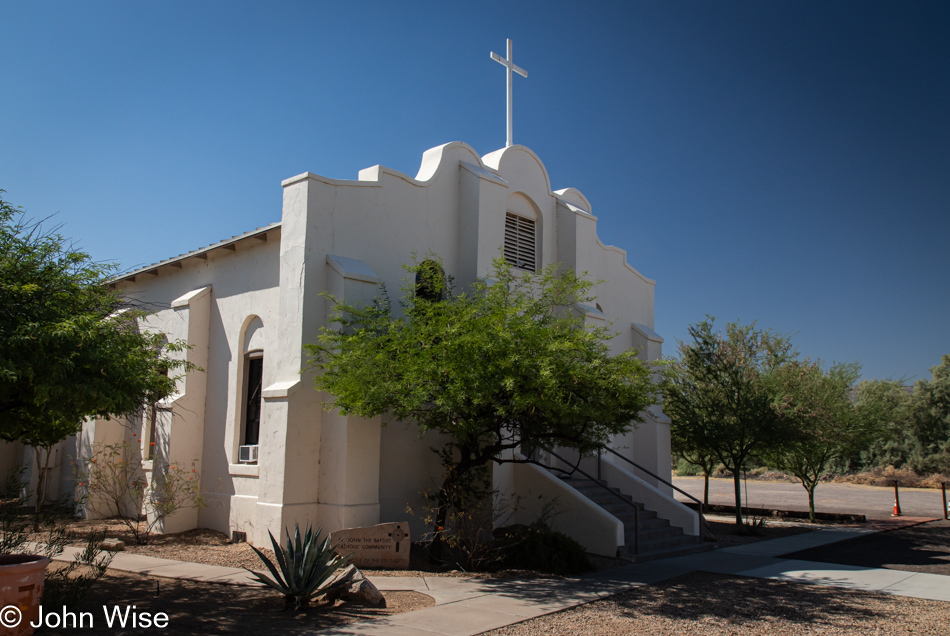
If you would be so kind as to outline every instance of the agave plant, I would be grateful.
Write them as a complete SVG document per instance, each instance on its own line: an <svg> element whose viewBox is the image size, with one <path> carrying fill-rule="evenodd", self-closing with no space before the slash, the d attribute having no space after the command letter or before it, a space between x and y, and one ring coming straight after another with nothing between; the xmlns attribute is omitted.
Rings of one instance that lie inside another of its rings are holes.
<svg viewBox="0 0 950 636"><path fill-rule="evenodd" d="M307 605L309 601L324 594L347 582L343 579L327 584L335 571L349 560L350 556L340 557L335 551L329 540L329 533L321 542L320 535L323 528L318 528L314 534L309 524L303 537L300 532L299 525L295 523L295 531L293 541L286 530L286 547L282 548L272 534L268 532L274 551L277 562L276 566L258 548L251 547L265 564L273 578L248 570L258 581L276 590L285 596L288 604L293 601L295 610Z"/></svg>

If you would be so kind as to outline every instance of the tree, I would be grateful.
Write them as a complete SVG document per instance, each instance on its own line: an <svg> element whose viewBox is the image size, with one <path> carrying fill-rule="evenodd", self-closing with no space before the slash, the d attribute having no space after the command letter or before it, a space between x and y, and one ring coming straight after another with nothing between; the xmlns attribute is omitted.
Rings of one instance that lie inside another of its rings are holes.
<svg viewBox="0 0 950 636"><path fill-rule="evenodd" d="M860 373L859 364L835 364L825 372L818 361L789 361L773 370L766 379L783 435L780 441L763 454L769 465L794 475L801 481L808 494L810 520L815 521L814 491L832 462L852 454L854 450L865 448L877 437L881 428L883 403L867 398L857 406L852 403L851 390Z"/></svg>
<svg viewBox="0 0 950 636"><path fill-rule="evenodd" d="M693 440L683 436L684 428L673 428L671 432L671 449L675 457L680 457L688 463L698 467L703 471L704 481L704 489L703 502L704 506L709 506L709 480L715 469L718 461L714 453L702 447L695 445ZM688 475L692 473L679 473Z"/></svg>
<svg viewBox="0 0 950 636"><path fill-rule="evenodd" d="M467 480L490 462L531 461L517 458L512 451L520 446L543 449L572 447L587 455L606 444L610 436L628 431L654 399L650 372L632 350L611 356L606 342L612 335L605 329L586 326L574 305L590 301L591 284L570 271L558 274L554 265L536 275L513 271L503 259L496 259L488 280L476 280L467 291L459 292L439 268L424 263L407 268L419 281L404 288L398 312L385 292L372 305L356 306L336 302L332 321L336 327L322 329L318 343L309 347L317 373L315 386L333 396L327 407L367 418L389 412L398 419L415 422L421 432L437 431L451 440L441 452L446 469L437 498L433 553L438 558L449 509L464 493Z"/></svg>
<svg viewBox="0 0 950 636"><path fill-rule="evenodd" d="M950 355L943 355L940 364L931 368L931 380L918 380L911 389L898 382L876 381L860 384L858 391L858 400L875 399L890 404L891 408L885 412L889 418L884 434L863 453L861 458L865 466L879 467L890 466L908 468L920 473L933 472L950 472Z"/></svg>
<svg viewBox="0 0 950 636"><path fill-rule="evenodd" d="M756 329L755 324L744 326L737 322L727 323L725 337L714 329L714 318L710 318L688 328L692 343L678 343L679 359L668 360L664 368L663 410L672 419L672 436L679 444L712 455L733 474L737 524L742 525L740 476L743 467L753 454L762 452L781 437L776 414L771 405L771 397L765 379L770 372L794 357L789 338L771 331Z"/></svg>
<svg viewBox="0 0 950 636"><path fill-rule="evenodd" d="M855 404L864 410L872 407L878 418L878 434L865 449L857 449L838 463L844 469L862 469L874 466L890 466L919 465L923 453L913 431L912 420L912 397L902 382L887 380L865 380L858 384L855 391Z"/></svg>
<svg viewBox="0 0 950 636"><path fill-rule="evenodd" d="M943 355L940 364L931 368L932 377L930 381L922 380L915 383L911 404L913 431L923 451L924 456L917 470L950 472L950 355Z"/></svg>
<svg viewBox="0 0 950 636"><path fill-rule="evenodd" d="M88 254L71 246L56 230L45 230L40 223L27 219L20 210L0 198L0 326L0 439L20 441L35 448L40 477L37 488L37 507L43 503L44 468L39 450L49 451L52 446L79 430L85 417L108 417L131 413L173 392L176 378L168 371L190 369L186 361L169 358L169 353L183 350L183 342L166 343L163 335L138 329L138 319L145 315L105 285L116 267L92 261Z"/></svg>

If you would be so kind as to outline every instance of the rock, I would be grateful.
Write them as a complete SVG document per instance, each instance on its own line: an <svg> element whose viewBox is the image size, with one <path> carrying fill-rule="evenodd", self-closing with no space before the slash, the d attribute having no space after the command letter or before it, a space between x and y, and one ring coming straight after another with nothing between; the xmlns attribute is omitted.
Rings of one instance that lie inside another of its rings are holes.
<svg viewBox="0 0 950 636"><path fill-rule="evenodd" d="M125 548L125 543L119 539L113 538L108 538L103 540L101 544L101 548L106 551L112 552L123 551Z"/></svg>
<svg viewBox="0 0 950 636"><path fill-rule="evenodd" d="M338 587L327 594L328 600L340 599L349 602L380 607L386 607L385 599L377 587L368 580L359 569L352 565L348 565L341 573L332 580L331 585L341 583Z"/></svg>

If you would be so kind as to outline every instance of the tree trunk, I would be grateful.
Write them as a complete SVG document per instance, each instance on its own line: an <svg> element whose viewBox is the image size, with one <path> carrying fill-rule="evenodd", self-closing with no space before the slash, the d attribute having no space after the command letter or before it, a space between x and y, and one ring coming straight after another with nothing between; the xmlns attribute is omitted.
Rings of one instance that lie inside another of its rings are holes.
<svg viewBox="0 0 950 636"><path fill-rule="evenodd" d="M35 532L39 531L39 522L42 506L45 496L45 490L44 486L49 467L51 448L45 448L46 452L45 462L41 465L40 458L43 447L38 446L34 447L35 455L35 462L37 474L36 501L34 511L33 528Z"/></svg>
<svg viewBox="0 0 950 636"><path fill-rule="evenodd" d="M809 518L811 522L816 522L815 509L814 492L817 485L817 481L810 484L805 486L808 493L809 499Z"/></svg>
<svg viewBox="0 0 950 636"><path fill-rule="evenodd" d="M708 470L704 470L704 506L708 507L709 503L709 482L710 476Z"/></svg>
<svg viewBox="0 0 950 636"><path fill-rule="evenodd" d="M432 543L430 547L430 559L435 563L441 563L443 555L444 535L444 531L447 520L447 516L449 504L448 490L452 476L450 471L443 482L438 495L438 506L434 523L434 534Z"/></svg>
<svg viewBox="0 0 950 636"><path fill-rule="evenodd" d="M735 496L735 513L736 525L743 525L743 520L741 506L742 505L740 472L736 470L733 472Z"/></svg>

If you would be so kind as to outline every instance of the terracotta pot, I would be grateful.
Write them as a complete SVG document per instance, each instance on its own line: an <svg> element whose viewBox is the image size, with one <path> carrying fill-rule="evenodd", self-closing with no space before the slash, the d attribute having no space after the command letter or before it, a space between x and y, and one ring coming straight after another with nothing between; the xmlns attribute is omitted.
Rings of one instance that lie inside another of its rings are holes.
<svg viewBox="0 0 950 636"><path fill-rule="evenodd" d="M0 632L5 636L30 636L34 630L30 623L38 620L46 567L50 561L44 556L12 554L14 555L0 555Z"/></svg>

